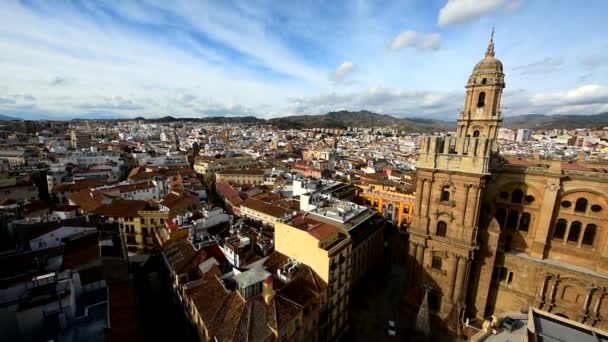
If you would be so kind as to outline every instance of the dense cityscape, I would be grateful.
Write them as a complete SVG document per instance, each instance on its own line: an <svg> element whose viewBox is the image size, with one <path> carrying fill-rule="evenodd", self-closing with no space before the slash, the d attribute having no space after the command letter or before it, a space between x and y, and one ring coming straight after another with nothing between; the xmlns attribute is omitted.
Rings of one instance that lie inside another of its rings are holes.
<svg viewBox="0 0 608 342"><path fill-rule="evenodd" d="M543 341L608 341L608 118L607 114L505 117L509 97L502 98L507 76L496 45L500 40L491 29L469 70L458 70L466 81L455 120L405 118L363 110L267 119L250 116L144 116L114 118L30 119L12 115L0 116L0 337L4 341Z"/></svg>

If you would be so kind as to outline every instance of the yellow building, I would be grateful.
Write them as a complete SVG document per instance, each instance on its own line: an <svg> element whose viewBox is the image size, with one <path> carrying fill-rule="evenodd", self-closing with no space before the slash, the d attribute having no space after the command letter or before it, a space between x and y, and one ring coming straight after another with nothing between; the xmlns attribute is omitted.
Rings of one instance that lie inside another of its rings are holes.
<svg viewBox="0 0 608 342"><path fill-rule="evenodd" d="M328 303L326 308L321 308L321 322L326 321L327 325L321 327L332 340L338 339L347 328L348 317L347 313L350 284L351 252L351 238L342 232L335 226L312 219L306 216L298 216L285 223L279 222L275 223L275 250L312 268L322 279L328 283Z"/></svg>
<svg viewBox="0 0 608 342"><path fill-rule="evenodd" d="M141 254L151 252L154 247L153 229L164 225L169 216L169 210L162 211L146 201L128 200L115 200L108 204L104 204L93 211L98 214L106 218L108 222L118 222L122 238L129 254Z"/></svg>
<svg viewBox="0 0 608 342"><path fill-rule="evenodd" d="M411 194L400 191L394 186L377 182L366 182L358 185L360 190L358 196L365 205L374 207L389 222L400 228L407 226L411 223L414 210L415 194Z"/></svg>

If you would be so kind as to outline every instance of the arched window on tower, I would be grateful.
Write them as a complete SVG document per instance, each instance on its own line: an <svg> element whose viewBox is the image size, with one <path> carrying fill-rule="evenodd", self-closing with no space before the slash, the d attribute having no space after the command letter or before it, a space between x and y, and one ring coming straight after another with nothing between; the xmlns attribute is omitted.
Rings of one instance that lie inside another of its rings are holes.
<svg viewBox="0 0 608 342"><path fill-rule="evenodd" d="M511 202L514 203L522 203L523 198L524 196L523 191L519 189L515 189L512 194L511 197Z"/></svg>
<svg viewBox="0 0 608 342"><path fill-rule="evenodd" d="M523 213L520 218L520 221L518 230L521 231L527 232L528 231L531 219L531 215L528 213Z"/></svg>
<svg viewBox="0 0 608 342"><path fill-rule="evenodd" d="M574 210L577 212L584 212L586 211L588 202L587 199L583 198L578 198L580 199L577 199Z"/></svg>
<svg viewBox="0 0 608 342"><path fill-rule="evenodd" d="M553 238L563 240L566 230L568 222L564 219L558 219L555 226L553 234Z"/></svg>
<svg viewBox="0 0 608 342"><path fill-rule="evenodd" d="M484 86L487 82L487 78L483 78L482 80L482 84L484 84Z"/></svg>
<svg viewBox="0 0 608 342"><path fill-rule="evenodd" d="M437 224L437 228L436 235L441 237L445 237L447 233L447 223L443 221L439 221Z"/></svg>
<svg viewBox="0 0 608 342"><path fill-rule="evenodd" d="M480 135L480 134L479 130L475 130L473 133L473 137L479 137Z"/></svg>
<svg viewBox="0 0 608 342"><path fill-rule="evenodd" d="M450 199L450 195L449 186L445 186L442 188L442 192L441 201L449 201Z"/></svg>
<svg viewBox="0 0 608 342"><path fill-rule="evenodd" d="M577 221L575 221L571 223L567 239L568 242L578 242L582 226L581 222Z"/></svg>
<svg viewBox="0 0 608 342"><path fill-rule="evenodd" d="M593 243L595 238L597 227L595 224L587 224L587 225L584 232L582 240L582 245L593 246Z"/></svg>
<svg viewBox="0 0 608 342"><path fill-rule="evenodd" d="M478 102L477 107L479 108L484 107L485 103L485 92L480 92L478 98Z"/></svg>

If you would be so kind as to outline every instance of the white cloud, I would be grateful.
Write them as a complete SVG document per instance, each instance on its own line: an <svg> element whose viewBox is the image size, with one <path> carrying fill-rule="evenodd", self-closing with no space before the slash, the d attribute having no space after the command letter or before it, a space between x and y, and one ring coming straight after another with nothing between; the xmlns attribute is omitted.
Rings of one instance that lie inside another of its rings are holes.
<svg viewBox="0 0 608 342"><path fill-rule="evenodd" d="M357 68L357 67L354 63L349 61L346 61L341 64L332 72L330 76L330 80L335 84L341 83L341 82L345 81L348 76L352 75L352 74Z"/></svg>
<svg viewBox="0 0 608 342"><path fill-rule="evenodd" d="M439 33L422 33L414 31L409 30L401 33L394 38L390 44L389 48L394 51L398 51L406 47L410 47L419 49L424 50L437 50L441 47L442 41Z"/></svg>
<svg viewBox="0 0 608 342"><path fill-rule="evenodd" d="M518 72L522 75L529 75L540 74L544 75L558 71L563 70L564 62L563 58L557 57L546 57L527 64L514 67L513 70Z"/></svg>
<svg viewBox="0 0 608 342"><path fill-rule="evenodd" d="M524 0L448 0L444 7L441 8L439 13L438 22L440 27L467 22L478 18L484 15L491 13L499 8L503 7L507 10L513 10L519 7Z"/></svg>

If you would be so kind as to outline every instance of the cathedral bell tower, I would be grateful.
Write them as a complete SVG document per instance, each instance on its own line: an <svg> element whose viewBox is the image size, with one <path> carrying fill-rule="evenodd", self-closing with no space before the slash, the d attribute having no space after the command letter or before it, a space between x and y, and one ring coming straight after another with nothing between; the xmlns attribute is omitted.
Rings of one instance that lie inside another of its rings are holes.
<svg viewBox="0 0 608 342"><path fill-rule="evenodd" d="M417 164L416 199L412 223L408 230L408 275L411 279L408 291L417 302L411 304L419 306L423 298L428 298L428 313L444 322L446 329L456 332L460 330L467 304L468 280L480 247L479 238L479 220L485 184L490 175L490 162L498 150L496 139L501 120L500 99L505 84L502 63L495 58L493 34L483 60L476 65L467 83L464 109L459 116L456 136L425 136L421 138L420 153Z"/></svg>
<svg viewBox="0 0 608 342"><path fill-rule="evenodd" d="M503 68L501 61L495 58L494 43L493 37L495 33L492 31L491 38L484 58L475 67L466 85L466 94L464 106L458 117L457 138L472 137L484 137L496 140L499 126L502 120L500 105L501 94L505 86ZM496 151L496 145L493 149Z"/></svg>

